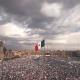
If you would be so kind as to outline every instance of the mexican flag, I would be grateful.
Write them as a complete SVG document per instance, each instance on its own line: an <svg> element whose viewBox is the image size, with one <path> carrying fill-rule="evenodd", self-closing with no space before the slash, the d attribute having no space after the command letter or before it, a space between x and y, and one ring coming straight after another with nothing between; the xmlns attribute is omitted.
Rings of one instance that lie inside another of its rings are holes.
<svg viewBox="0 0 80 80"><path fill-rule="evenodd" d="M45 40L42 40L42 41L36 44L35 47L35 51L37 51L41 50L42 47L45 47Z"/></svg>

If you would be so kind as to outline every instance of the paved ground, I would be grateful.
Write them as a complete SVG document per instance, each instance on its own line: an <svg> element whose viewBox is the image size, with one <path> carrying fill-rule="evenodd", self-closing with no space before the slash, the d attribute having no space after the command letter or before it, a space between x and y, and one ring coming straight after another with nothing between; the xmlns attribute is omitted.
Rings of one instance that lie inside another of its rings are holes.
<svg viewBox="0 0 80 80"><path fill-rule="evenodd" d="M0 80L80 80L80 64L78 60L78 62L76 61L71 60L73 59L66 60L58 58L55 58L51 56L29 56L25 57L13 60L3 61L3 66L1 61L0 63ZM2 72L2 68L3 70L3 75Z"/></svg>

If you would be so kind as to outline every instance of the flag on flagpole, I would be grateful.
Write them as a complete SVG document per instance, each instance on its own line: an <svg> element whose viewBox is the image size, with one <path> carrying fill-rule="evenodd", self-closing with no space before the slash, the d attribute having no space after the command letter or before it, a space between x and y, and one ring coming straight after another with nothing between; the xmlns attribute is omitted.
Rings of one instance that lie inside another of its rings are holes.
<svg viewBox="0 0 80 80"><path fill-rule="evenodd" d="M42 40L42 41L36 44L35 47L35 51L37 51L41 50L42 47L45 47L45 40Z"/></svg>

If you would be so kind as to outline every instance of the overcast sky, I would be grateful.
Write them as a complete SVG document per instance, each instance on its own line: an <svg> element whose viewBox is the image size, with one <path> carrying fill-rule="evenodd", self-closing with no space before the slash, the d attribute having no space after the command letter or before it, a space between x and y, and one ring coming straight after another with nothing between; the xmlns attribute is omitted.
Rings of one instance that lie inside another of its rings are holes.
<svg viewBox="0 0 80 80"><path fill-rule="evenodd" d="M19 49L24 48L22 49L31 48L35 45L33 44L40 41L43 39L45 39L46 43L46 47L48 48L59 49L80 49L80 0L0 0L0 40L4 41L7 46L8 47L13 49L17 48Z"/></svg>

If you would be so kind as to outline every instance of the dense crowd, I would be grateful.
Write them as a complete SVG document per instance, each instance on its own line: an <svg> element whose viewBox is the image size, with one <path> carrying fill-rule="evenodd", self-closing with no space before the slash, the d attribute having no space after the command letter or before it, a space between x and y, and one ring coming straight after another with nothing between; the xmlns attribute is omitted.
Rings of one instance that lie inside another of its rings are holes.
<svg viewBox="0 0 80 80"><path fill-rule="evenodd" d="M67 60L56 58L55 58L52 56L27 56L25 57L16 59L12 60L11 60L0 62L0 80L80 80L80 64L78 63L73 63L75 62L71 59Z"/></svg>

